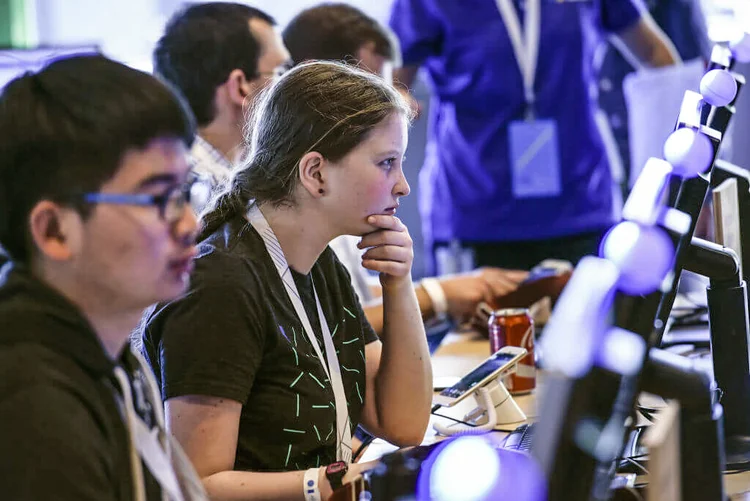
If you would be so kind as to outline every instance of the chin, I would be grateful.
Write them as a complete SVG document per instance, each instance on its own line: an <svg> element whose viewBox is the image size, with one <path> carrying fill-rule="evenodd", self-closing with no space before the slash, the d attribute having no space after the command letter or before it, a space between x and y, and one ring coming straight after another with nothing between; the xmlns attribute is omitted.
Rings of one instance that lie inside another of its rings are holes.
<svg viewBox="0 0 750 501"><path fill-rule="evenodd" d="M157 302L168 301L175 299L183 295L189 287L190 283L190 277L189 273L185 273L178 277L173 275L169 277L169 279L162 282L156 289L159 292Z"/></svg>

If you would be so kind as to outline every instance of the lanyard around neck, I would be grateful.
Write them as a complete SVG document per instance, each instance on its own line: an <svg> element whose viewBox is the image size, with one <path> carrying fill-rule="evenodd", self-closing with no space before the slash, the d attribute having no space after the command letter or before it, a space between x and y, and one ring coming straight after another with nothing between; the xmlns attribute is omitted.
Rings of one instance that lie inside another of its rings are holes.
<svg viewBox="0 0 750 501"><path fill-rule="evenodd" d="M332 338L314 283L313 288L326 354L324 359L322 352L294 281L293 276L277 238L267 221L257 206L253 205L247 213L246 218L261 237L283 283L288 296L323 368L333 388L335 400L337 431L337 460L351 462L352 448L351 429L349 425L349 419L348 406L344 389L341 371Z"/></svg>
<svg viewBox="0 0 750 501"><path fill-rule="evenodd" d="M521 72L524 88L524 95L527 106L533 109L536 99L534 87L538 59L541 23L540 15L541 5L541 0L526 0L525 6L524 29L522 35L520 20L512 0L495 0L507 30L513 49L516 61Z"/></svg>

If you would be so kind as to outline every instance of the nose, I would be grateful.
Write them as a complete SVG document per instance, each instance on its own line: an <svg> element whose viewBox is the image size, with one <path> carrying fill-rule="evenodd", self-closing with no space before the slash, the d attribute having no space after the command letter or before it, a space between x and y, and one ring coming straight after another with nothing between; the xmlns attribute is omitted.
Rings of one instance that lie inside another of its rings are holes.
<svg viewBox="0 0 750 501"><path fill-rule="evenodd" d="M181 243L185 245L192 245L195 241L199 228L199 224L197 216L191 205L187 202L183 209L182 217L175 223L173 231L176 239Z"/></svg>
<svg viewBox="0 0 750 501"><path fill-rule="evenodd" d="M401 169L399 178L396 184L395 184L393 192L395 196L400 197L407 196L410 192L410 187L402 170Z"/></svg>

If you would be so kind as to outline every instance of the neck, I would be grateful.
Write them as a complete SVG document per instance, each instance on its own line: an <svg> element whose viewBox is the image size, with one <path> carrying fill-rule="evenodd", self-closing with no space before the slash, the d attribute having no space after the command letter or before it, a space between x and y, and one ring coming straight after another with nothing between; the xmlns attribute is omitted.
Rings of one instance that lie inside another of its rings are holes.
<svg viewBox="0 0 750 501"><path fill-rule="evenodd" d="M242 134L242 127L240 123L235 123L231 120L221 118L217 118L207 126L199 129L199 135L221 153L229 162L233 163L240 159L243 139Z"/></svg>
<svg viewBox="0 0 750 501"><path fill-rule="evenodd" d="M110 291L93 291L85 285L84 281L49 268L34 270L41 279L76 306L92 327L107 355L113 360L118 359L133 330L138 326L144 310L143 308L123 308L115 293Z"/></svg>
<svg viewBox="0 0 750 501"><path fill-rule="evenodd" d="M308 274L320 255L328 244L335 236L326 225L326 219L322 217L312 208L304 208L300 206L290 207L273 207L269 204L261 204L260 209L274 233L278 239L288 264L294 270L303 274Z"/></svg>

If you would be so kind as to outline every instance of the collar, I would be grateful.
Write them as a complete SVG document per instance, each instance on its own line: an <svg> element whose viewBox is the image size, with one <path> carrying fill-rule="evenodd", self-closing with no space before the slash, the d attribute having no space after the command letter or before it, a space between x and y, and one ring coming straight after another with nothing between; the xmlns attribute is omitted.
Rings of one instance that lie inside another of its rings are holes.
<svg viewBox="0 0 750 501"><path fill-rule="evenodd" d="M217 149L207 141L199 135L196 136L189 154L189 159L192 170L198 175L211 178L215 185L228 181L233 167L231 162Z"/></svg>

